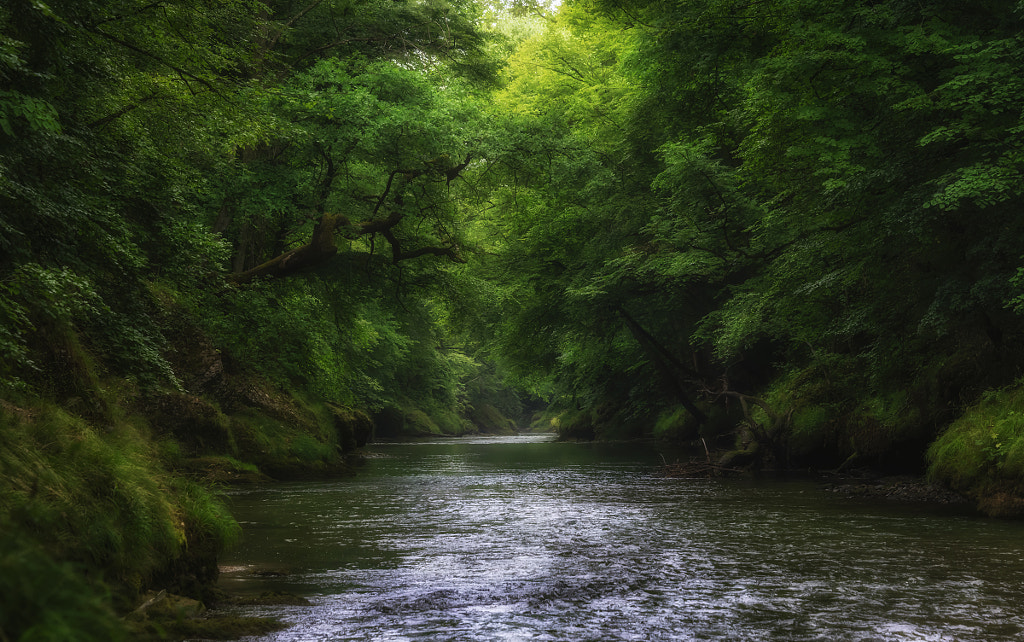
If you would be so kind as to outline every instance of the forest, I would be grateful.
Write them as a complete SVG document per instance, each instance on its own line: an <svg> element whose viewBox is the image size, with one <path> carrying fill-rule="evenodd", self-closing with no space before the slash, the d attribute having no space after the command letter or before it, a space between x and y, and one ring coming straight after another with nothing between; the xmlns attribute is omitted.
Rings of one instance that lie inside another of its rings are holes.
<svg viewBox="0 0 1024 642"><path fill-rule="evenodd" d="M359 448L370 440L539 430L578 440L656 439L706 450L724 464L756 470L878 470L919 475L971 498L985 515L1024 515L1024 56L1024 3L887 0L566 0L559 5L475 0L12 0L0 6L0 605L0 640L127 639L120 616L153 587L202 598L210 589L218 554L240 534L216 489L243 480L324 478L356 474Z"/></svg>

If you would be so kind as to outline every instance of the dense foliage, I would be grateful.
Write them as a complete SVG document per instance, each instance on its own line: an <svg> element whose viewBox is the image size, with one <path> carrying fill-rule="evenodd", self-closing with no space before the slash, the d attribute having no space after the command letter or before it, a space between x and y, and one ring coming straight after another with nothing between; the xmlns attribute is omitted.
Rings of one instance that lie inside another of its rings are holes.
<svg viewBox="0 0 1024 642"><path fill-rule="evenodd" d="M347 455L371 437L511 430L529 423L576 438L656 437L718 448L735 464L837 468L861 465L920 473L986 499L989 512L1009 515L1020 508L1022 423L1017 421L1024 303L1024 40L1024 5L1006 0L979 3L882 1L574 0L561 5L433 0L15 0L0 7L0 491L1 564L36 564L47 577L73 576L79 567L131 596L159 583L198 594L212 559L235 527L203 482L263 475L338 474ZM68 623L56 616L49 625L0 620L0 638L57 636ZM75 626L112 636L103 610ZM31 602L40 586L1 586Z"/></svg>
<svg viewBox="0 0 1024 642"><path fill-rule="evenodd" d="M571 2L517 50L498 100L522 114L521 127L545 128L543 162L520 170L493 192L503 197L507 249L501 254L505 273L516 275L519 303L498 335L514 368L526 377L543 377L560 396L572 429L582 434L629 434L638 423L669 435L735 438L779 464L837 466L858 462L901 470L922 470L926 445L984 389L1011 384L1019 374L1021 227L1021 6L1011 2L982 3L968 10L954 3L856 2L596 2Z"/></svg>

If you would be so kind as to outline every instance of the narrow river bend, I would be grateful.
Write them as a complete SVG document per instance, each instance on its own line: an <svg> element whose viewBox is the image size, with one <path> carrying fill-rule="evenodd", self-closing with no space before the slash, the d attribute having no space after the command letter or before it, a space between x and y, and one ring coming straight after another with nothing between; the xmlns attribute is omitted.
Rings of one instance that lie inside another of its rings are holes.
<svg viewBox="0 0 1024 642"><path fill-rule="evenodd" d="M358 640L937 640L1024 640L1024 524L981 519L937 508L833 498L811 482L719 481L664 479L651 474L661 459L651 447L550 442L550 435L373 445L358 478L334 482L281 484L231 493L230 503L245 532L242 545L224 560L223 587L235 592L287 591L308 597L311 607L252 607L246 613L278 616L295 626L259 640L286 642ZM256 578L253 568L271 572Z"/></svg>

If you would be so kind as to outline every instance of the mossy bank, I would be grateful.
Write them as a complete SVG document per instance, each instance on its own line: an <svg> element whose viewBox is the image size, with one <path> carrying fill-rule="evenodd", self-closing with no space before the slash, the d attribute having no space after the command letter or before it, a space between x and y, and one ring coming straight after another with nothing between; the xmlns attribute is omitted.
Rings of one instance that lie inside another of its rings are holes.
<svg viewBox="0 0 1024 642"><path fill-rule="evenodd" d="M605 408L544 413L535 417L534 428L556 430L564 440L614 440L650 437L691 451L695 471L809 473L820 476L839 494L896 497L915 501L972 502L980 515L1005 518L1024 518L1024 379L1003 387L974 392L967 400L955 404L937 393L947 381L939 381L934 373L926 373L905 388L866 395L852 372L842 376L815 367L793 370L770 381L758 396L738 395L727 400L709 391L696 404L704 416L700 423L684 406L667 404L663 410L639 416ZM965 391L964 381L955 390Z"/></svg>
<svg viewBox="0 0 1024 642"><path fill-rule="evenodd" d="M206 608L224 599L215 588L218 554L238 540L241 530L217 494L225 484L254 483L272 479L327 478L354 474L361 449L372 437L381 417L390 418L383 431L396 436L429 433L476 431L476 425L454 413L433 418L423 410L394 404L374 411L349 406L278 385L220 350L196 326L178 320L166 353L179 385L145 386L109 374L104 365L69 329L40 357L63 360L64 369L51 369L22 390L10 390L0 402L0 600L0 640L77 640L172 639L185 636L215 637L267 630L271 622L230 622L174 612L162 622L157 615L125 619L156 591L191 600ZM509 428L494 410L484 428Z"/></svg>

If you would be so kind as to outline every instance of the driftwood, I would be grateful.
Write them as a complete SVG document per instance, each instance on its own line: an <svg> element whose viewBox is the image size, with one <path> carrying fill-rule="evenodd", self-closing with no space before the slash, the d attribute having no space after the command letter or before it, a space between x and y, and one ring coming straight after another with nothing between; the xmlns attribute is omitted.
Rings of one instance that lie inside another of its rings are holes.
<svg viewBox="0 0 1024 642"><path fill-rule="evenodd" d="M744 472L740 469L727 467L712 463L711 453L705 440L701 438L706 457L703 462L693 458L684 463L678 461L669 465L662 455L663 465L661 469L661 476L675 478L709 478Z"/></svg>

